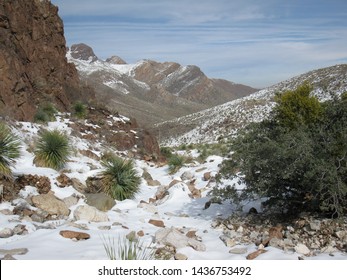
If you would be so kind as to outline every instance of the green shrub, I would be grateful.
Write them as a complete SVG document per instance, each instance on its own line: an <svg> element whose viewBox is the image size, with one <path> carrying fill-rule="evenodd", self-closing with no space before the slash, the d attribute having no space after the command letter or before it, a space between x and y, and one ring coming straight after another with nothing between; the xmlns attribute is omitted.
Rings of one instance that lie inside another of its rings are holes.
<svg viewBox="0 0 347 280"><path fill-rule="evenodd" d="M161 155L162 155L166 158L168 159L173 155L172 153L172 149L169 147L160 147L160 151Z"/></svg>
<svg viewBox="0 0 347 280"><path fill-rule="evenodd" d="M114 156L115 157L110 157L106 160L101 162L105 170L101 172L104 188L104 192L111 196L113 198L117 200L132 199L139 192L140 188L141 178L138 176L134 167L133 161L129 160L124 160L118 157Z"/></svg>
<svg viewBox="0 0 347 280"><path fill-rule="evenodd" d="M81 102L76 102L73 106L74 111L74 115L78 118L82 119L86 117L87 115L87 106Z"/></svg>
<svg viewBox="0 0 347 280"><path fill-rule="evenodd" d="M58 112L52 103L44 103L38 108L36 113L34 116L34 122L45 123L46 123L50 121L54 121L55 119L55 114Z"/></svg>
<svg viewBox="0 0 347 280"><path fill-rule="evenodd" d="M237 176L238 171L243 175L242 179L247 186L244 191L248 198L254 197L267 197L266 205L274 209L279 209L294 214L298 214L302 211L328 213L334 216L347 214L347 100L344 96L318 105L316 100L308 94L309 87L299 87L299 90L289 91L283 96L286 102L280 99L271 117L259 123L251 125L239 134L233 143L232 149L234 152L231 160L224 164L221 170L227 175Z"/></svg>
<svg viewBox="0 0 347 280"><path fill-rule="evenodd" d="M168 162L169 168L169 173L172 174L176 173L185 163L186 162L186 158L185 157L180 155L175 154L170 157Z"/></svg>
<svg viewBox="0 0 347 280"><path fill-rule="evenodd" d="M6 125L2 123L0 123L0 176L11 177L11 171L10 167L20 155L20 145L18 137L16 137Z"/></svg>
<svg viewBox="0 0 347 280"><path fill-rule="evenodd" d="M67 135L57 130L50 131L44 130L39 133L39 138L36 143L35 156L34 162L39 166L52 168L56 170L59 170L63 168L68 160L71 153L71 149L69 143L69 139Z"/></svg>
<svg viewBox="0 0 347 280"><path fill-rule="evenodd" d="M144 247L143 242L141 242L137 239L133 240L128 240L126 237L120 238L119 236L117 244L114 238L109 237L104 239L103 245L107 256L110 260L153 260L155 255L155 250L149 247Z"/></svg>

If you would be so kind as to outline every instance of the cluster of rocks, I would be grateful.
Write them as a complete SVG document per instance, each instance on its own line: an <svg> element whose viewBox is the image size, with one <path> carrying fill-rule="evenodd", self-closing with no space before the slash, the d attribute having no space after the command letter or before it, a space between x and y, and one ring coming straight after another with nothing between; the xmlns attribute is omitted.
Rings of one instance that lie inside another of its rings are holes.
<svg viewBox="0 0 347 280"><path fill-rule="evenodd" d="M250 214L246 216L242 215L234 215L227 219L220 219L213 221L212 227L216 229L221 229L223 233L219 238L224 242L225 246L230 247L230 253L237 254L246 254L247 250L246 245L254 244L257 250L248 255L246 259L252 259L262 254L267 252L266 247L271 246L285 251L299 254L302 257L308 257L317 255L321 253L333 254L337 252L347 252L347 220L336 220L325 218L315 218L309 215L302 215L302 217L292 221L291 223L279 223L275 225L271 222L272 219L262 214Z"/></svg>

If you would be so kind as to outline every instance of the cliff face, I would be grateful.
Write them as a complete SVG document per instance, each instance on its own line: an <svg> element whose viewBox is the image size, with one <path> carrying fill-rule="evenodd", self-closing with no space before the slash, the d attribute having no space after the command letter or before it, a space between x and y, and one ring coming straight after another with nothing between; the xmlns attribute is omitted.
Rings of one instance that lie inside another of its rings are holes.
<svg viewBox="0 0 347 280"><path fill-rule="evenodd" d="M9 116L21 120L31 120L36 110L37 105L44 101L55 103L59 109L66 110L69 106L71 101L81 93L78 74L74 66L66 61L66 42L64 36L63 22L58 15L58 8L46 0L1 0L0 5L0 116Z"/></svg>

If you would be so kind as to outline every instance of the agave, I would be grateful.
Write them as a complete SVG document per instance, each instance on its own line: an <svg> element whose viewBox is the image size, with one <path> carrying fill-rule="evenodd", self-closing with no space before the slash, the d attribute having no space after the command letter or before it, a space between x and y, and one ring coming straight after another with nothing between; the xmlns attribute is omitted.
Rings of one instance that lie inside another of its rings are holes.
<svg viewBox="0 0 347 280"><path fill-rule="evenodd" d="M56 170L59 170L63 168L67 162L71 153L68 136L58 130L48 131L49 130L44 130L40 132L38 141L36 145L35 154L35 158L34 160L37 165L43 167L47 167L52 168Z"/></svg>
<svg viewBox="0 0 347 280"><path fill-rule="evenodd" d="M17 159L20 155L20 142L18 137L16 137L6 125L2 123L0 123L0 175L7 177L11 177L12 173L10 167L15 163L15 159Z"/></svg>

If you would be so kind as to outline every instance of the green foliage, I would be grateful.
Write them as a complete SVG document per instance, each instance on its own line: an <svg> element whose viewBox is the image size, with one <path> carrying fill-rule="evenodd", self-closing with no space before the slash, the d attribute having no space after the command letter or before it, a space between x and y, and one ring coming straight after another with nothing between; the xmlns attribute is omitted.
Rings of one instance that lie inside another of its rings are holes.
<svg viewBox="0 0 347 280"><path fill-rule="evenodd" d="M88 112L87 107L86 105L81 102L76 102L73 106L74 114L77 118L82 119L86 117Z"/></svg>
<svg viewBox="0 0 347 280"><path fill-rule="evenodd" d="M141 178L138 176L134 167L133 161L129 160L124 160L118 157L114 156L112 157L108 157L107 160L102 161L102 164L105 170L101 172L102 178L103 176L104 192L106 193L116 200L120 200L131 199L139 192L140 188Z"/></svg>
<svg viewBox="0 0 347 280"><path fill-rule="evenodd" d="M168 159L173 155L172 151L170 147L160 147L160 152L164 157Z"/></svg>
<svg viewBox="0 0 347 280"><path fill-rule="evenodd" d="M34 116L34 122L42 123L46 123L50 121L54 121L55 119L55 114L58 112L52 103L45 103L39 107L35 115Z"/></svg>
<svg viewBox="0 0 347 280"><path fill-rule="evenodd" d="M137 239L133 240L130 240L125 237L121 238L119 236L117 244L114 238L109 237L104 239L103 245L106 253L109 260L153 260L155 255L155 250L149 247L144 247L143 242L141 242Z"/></svg>
<svg viewBox="0 0 347 280"><path fill-rule="evenodd" d="M169 173L172 174L176 173L185 163L186 162L186 158L185 157L180 155L175 154L170 157L168 162L169 168Z"/></svg>
<svg viewBox="0 0 347 280"><path fill-rule="evenodd" d="M312 89L308 83L304 83L295 90L293 91L287 91L281 94L278 94L275 98L275 100L278 104L273 111L275 115L272 117L282 126L290 128L295 128L302 125L308 125L317 121L321 117L322 111L322 107L317 98L309 95Z"/></svg>
<svg viewBox="0 0 347 280"><path fill-rule="evenodd" d="M48 131L49 130L44 130L39 133L39 138L37 141L36 148L34 152L35 156L34 162L39 166L52 168L56 170L59 170L63 168L68 160L71 153L68 136L58 130Z"/></svg>
<svg viewBox="0 0 347 280"><path fill-rule="evenodd" d="M2 123L0 123L0 176L11 177L11 171L10 167L20 155L20 145L18 137L16 137L6 125Z"/></svg>
<svg viewBox="0 0 347 280"><path fill-rule="evenodd" d="M256 124L252 124L240 134L233 142L232 148L234 152L231 159L223 164L221 171L226 176L235 176L239 173L243 174L242 179L246 185L245 193L248 198L257 197L267 197L266 205L298 215L300 211L325 212L335 215L341 215L347 212L347 100L342 98L315 105L318 101L307 94L307 86L303 85L297 90L285 93L286 98L280 100L271 118ZM297 99L299 93L304 92L307 100Z"/></svg>

